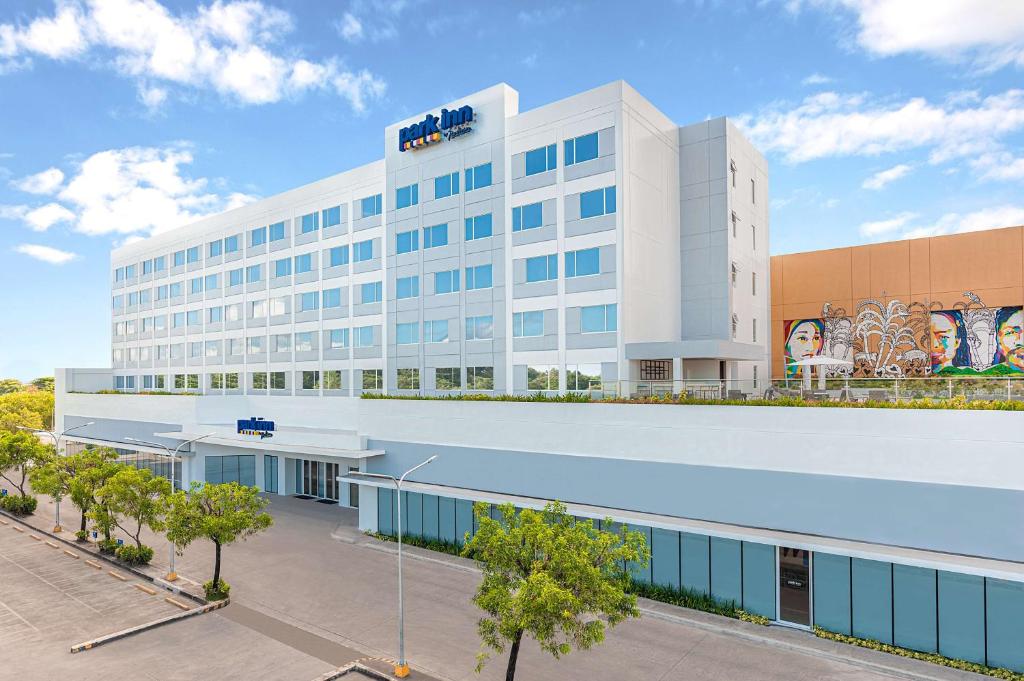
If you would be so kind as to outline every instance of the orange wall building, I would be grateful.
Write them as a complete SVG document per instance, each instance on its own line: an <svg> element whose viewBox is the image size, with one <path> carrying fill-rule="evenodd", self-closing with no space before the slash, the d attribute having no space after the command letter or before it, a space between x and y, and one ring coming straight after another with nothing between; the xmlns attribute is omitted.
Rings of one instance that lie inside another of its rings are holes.
<svg viewBox="0 0 1024 681"><path fill-rule="evenodd" d="M927 320L927 310L949 310L966 302L965 292L973 292L983 303L972 307L990 308L1024 305L1024 226L776 256L771 258L772 374L775 378L784 377L789 329L798 320L822 319L826 302L834 309L844 310L847 318L855 319L862 300L877 299L886 303L895 299L912 307ZM918 329L925 351L928 324L925 320L923 329ZM850 348L850 357L859 349Z"/></svg>

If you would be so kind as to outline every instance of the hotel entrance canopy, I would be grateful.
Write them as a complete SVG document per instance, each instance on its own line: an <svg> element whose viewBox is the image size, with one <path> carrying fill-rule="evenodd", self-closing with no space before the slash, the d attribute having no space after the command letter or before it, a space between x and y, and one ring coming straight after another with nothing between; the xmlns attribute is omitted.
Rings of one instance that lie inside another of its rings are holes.
<svg viewBox="0 0 1024 681"><path fill-rule="evenodd" d="M385 455L385 450L367 449L366 438L352 431L310 429L306 428L280 429L273 431L272 437L261 438L255 435L240 434L227 425L207 426L200 425L190 426L187 430L153 433L159 437L185 441L212 434L202 439L201 444L298 456L321 456L354 459L363 459Z"/></svg>

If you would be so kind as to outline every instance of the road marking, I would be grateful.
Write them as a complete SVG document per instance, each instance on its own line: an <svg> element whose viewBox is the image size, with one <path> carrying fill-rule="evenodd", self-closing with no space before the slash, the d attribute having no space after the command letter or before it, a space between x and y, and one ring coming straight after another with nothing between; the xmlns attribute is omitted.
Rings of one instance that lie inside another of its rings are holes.
<svg viewBox="0 0 1024 681"><path fill-rule="evenodd" d="M64 590L32 571L2 554L0 554L0 558L8 562L59 592L65 596L86 607L96 613L101 615L101 611L90 604L78 598Z"/></svg>
<svg viewBox="0 0 1024 681"><path fill-rule="evenodd" d="M38 633L39 629L32 624L2 601L0 601L0 605L26 625L31 628Z"/></svg>
<svg viewBox="0 0 1024 681"><path fill-rule="evenodd" d="M156 590L141 583L135 583L134 586L138 589L150 595L154 595L158 592Z"/></svg>

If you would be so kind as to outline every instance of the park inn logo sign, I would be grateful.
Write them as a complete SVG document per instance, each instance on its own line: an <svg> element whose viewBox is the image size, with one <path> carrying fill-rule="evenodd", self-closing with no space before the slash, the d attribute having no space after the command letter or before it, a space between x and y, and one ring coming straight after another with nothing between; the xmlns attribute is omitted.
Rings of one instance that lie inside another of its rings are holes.
<svg viewBox="0 0 1024 681"><path fill-rule="evenodd" d="M465 105L458 109L452 110L442 109L440 117L428 113L423 121L400 129L398 144L400 152L418 149L443 140L451 140L472 132L472 123L474 119L474 112L471 106Z"/></svg>
<svg viewBox="0 0 1024 681"><path fill-rule="evenodd" d="M248 419L237 419L237 433L245 435L258 436L261 440L272 437L275 426L275 422L265 420L261 417L252 417Z"/></svg>

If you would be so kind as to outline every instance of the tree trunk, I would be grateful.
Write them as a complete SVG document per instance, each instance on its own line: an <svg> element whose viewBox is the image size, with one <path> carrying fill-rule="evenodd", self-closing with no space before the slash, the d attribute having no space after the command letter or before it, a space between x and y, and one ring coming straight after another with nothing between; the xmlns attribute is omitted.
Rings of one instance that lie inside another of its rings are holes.
<svg viewBox="0 0 1024 681"><path fill-rule="evenodd" d="M524 632L520 629L516 634L511 646L506 674L505 681L514 681L516 666L521 640Z"/></svg>
<svg viewBox="0 0 1024 681"><path fill-rule="evenodd" d="M87 511L83 508L81 515L80 530L84 532L87 530L87 514L86 516Z"/></svg>
<svg viewBox="0 0 1024 681"><path fill-rule="evenodd" d="M214 589L220 590L219 589L221 562L221 545L219 542L215 542L215 564L213 582Z"/></svg>

